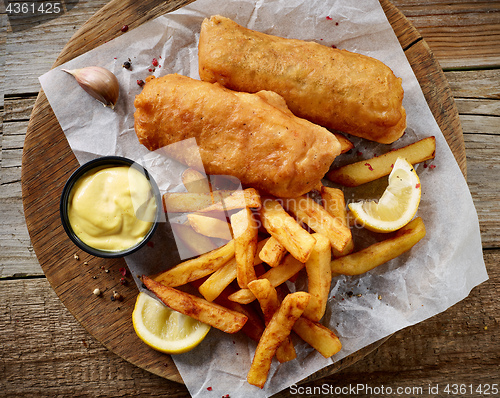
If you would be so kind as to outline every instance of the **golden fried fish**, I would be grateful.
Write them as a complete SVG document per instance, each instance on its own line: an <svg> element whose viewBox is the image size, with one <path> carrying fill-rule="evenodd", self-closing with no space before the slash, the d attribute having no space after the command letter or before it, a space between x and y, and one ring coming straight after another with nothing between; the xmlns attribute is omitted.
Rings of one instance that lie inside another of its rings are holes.
<svg viewBox="0 0 500 398"><path fill-rule="evenodd" d="M301 40L281 38L248 29L225 17L213 16L202 23L199 44L199 73L202 81L217 82L233 90L251 92L269 90L279 93L285 100L290 110L296 115L328 128L382 143L392 143L402 135L406 127L406 113L402 103L404 93L401 82L387 66L374 58Z"/></svg>
<svg viewBox="0 0 500 398"><path fill-rule="evenodd" d="M282 197L296 197L311 190L321 180L340 151L340 143L328 130L292 114L281 96L273 92L261 91L255 94L236 92L214 84L175 74L147 80L142 91L135 99L135 130L140 142L150 150L155 150L186 139L195 137L206 174L219 174L236 176L244 185L249 185L269 194ZM181 162L190 165L195 157L190 149L169 154Z"/></svg>

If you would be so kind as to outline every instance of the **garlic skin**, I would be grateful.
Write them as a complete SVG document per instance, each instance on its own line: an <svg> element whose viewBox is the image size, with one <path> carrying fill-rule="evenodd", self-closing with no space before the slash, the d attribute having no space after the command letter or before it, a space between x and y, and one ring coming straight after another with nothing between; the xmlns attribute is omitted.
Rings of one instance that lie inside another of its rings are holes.
<svg viewBox="0 0 500 398"><path fill-rule="evenodd" d="M89 94L100 102L105 106L110 106L113 110L118 100L119 94L119 83L115 75L110 71L104 68L96 66L85 67L85 68L70 70L62 69L62 71L72 75L83 89Z"/></svg>

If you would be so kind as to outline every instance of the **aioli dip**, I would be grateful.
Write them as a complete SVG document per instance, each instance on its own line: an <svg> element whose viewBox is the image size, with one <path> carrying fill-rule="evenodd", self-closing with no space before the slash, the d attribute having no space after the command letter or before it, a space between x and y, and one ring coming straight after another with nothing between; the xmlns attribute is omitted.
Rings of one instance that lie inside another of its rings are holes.
<svg viewBox="0 0 500 398"><path fill-rule="evenodd" d="M108 251L121 251L134 246L142 241L152 227L155 219L156 209L156 203L153 190L149 181L140 171L128 166L103 166L89 171L79 178L71 190L68 203L68 216L69 222L76 236L86 244L96 249Z"/></svg>

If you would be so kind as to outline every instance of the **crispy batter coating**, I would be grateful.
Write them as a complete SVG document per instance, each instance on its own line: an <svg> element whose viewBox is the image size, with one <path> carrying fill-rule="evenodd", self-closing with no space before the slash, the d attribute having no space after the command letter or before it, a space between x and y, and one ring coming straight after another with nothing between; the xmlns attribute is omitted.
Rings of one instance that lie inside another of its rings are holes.
<svg viewBox="0 0 500 398"><path fill-rule="evenodd" d="M199 73L202 81L217 82L233 90L251 92L270 89L284 97L290 110L296 115L326 127L382 143L392 143L402 135L406 127L406 113L402 105L403 93L401 82L385 64L371 57L300 40L282 38L247 29L224 17L213 16L202 23L199 45Z"/></svg>
<svg viewBox="0 0 500 398"><path fill-rule="evenodd" d="M205 171L209 174L235 175L244 185L249 185L269 194L282 197L295 197L307 192L321 180L340 151L340 145L337 139L326 129L293 115L287 107L283 98L274 92L262 91L255 94L236 92L214 84L175 74L149 80L135 100L135 130L140 142L150 150L155 150L192 137L196 139ZM195 155L192 148L169 154L184 164L193 166Z"/></svg>

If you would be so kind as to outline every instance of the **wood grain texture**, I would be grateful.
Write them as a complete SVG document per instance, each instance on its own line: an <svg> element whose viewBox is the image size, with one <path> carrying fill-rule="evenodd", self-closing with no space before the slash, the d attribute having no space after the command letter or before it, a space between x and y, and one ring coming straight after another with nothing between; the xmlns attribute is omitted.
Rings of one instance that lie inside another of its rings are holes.
<svg viewBox="0 0 500 398"><path fill-rule="evenodd" d="M170 398L189 397L187 389L181 384L164 379L137 367L115 355L104 347L82 327L63 305L45 278L2 281L2 292L5 299L0 302L0 332L2 336L2 349L0 353L0 374L4 383L0 396L17 397L166 397ZM300 385L304 387L319 387L325 384L342 387L364 383L370 386L402 387L425 387L454 382L467 384L496 383L500 358L500 301L490 293L500 290L499 250L487 250L485 254L485 262L490 274L490 280L472 290L470 296L441 314L418 324L395 333L388 341L361 361L337 373ZM400 397L418 396L427 397L433 396L426 389L422 395L399 394ZM290 390L284 390L274 398L291 397ZM315 393L294 396L321 397L327 396ZM367 394L358 394L362 397L374 396ZM101 277L93 283L100 284Z"/></svg>
<svg viewBox="0 0 500 398"><path fill-rule="evenodd" d="M121 310L116 312L116 303L109 301L99 302L90 294L89 275L95 268L117 269L126 265L123 260L107 260L94 258L78 252L81 260L75 261L73 257L74 247L65 234L60 223L58 209L61 192L65 182L71 173L79 166L71 150L43 92L41 91L34 106L24 145L22 176L24 210L30 234L37 257L47 278L62 301L84 327L108 348L132 363L170 380L182 381L170 358L151 350L140 343L129 321L136 294L135 287L120 287L117 280L107 280L106 291L121 290L125 300L120 306ZM428 101L465 175L465 150L457 112L443 73L422 40L415 41L418 35L401 13L387 1L381 1L389 19L402 33L407 53L416 75L420 77L423 91L428 94ZM56 66L120 34L120 29L125 23L132 28L163 13L178 8L179 2L167 3L156 1L123 4L112 0L82 27L67 44L56 61ZM318 373L316 377L331 373L352 364L381 344L380 342ZM106 326L101 322L104 317L108 320Z"/></svg>

